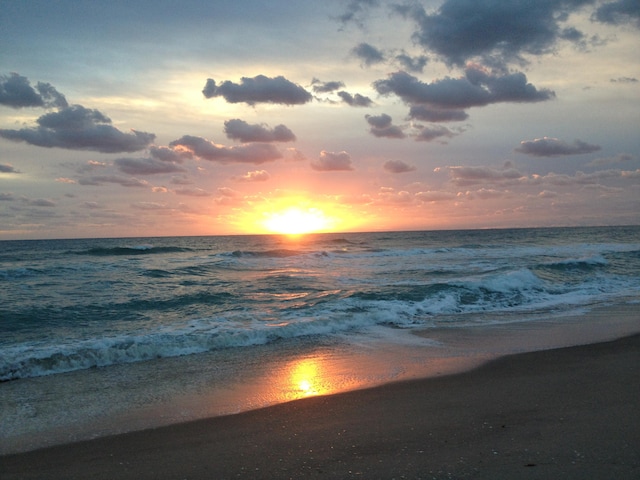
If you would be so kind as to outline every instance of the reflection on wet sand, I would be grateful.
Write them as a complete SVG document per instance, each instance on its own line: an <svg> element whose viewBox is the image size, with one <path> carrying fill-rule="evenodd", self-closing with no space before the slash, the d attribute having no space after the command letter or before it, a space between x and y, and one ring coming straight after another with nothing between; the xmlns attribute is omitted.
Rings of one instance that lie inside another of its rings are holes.
<svg viewBox="0 0 640 480"><path fill-rule="evenodd" d="M281 378L275 382L279 391L274 393L282 400L288 401L310 396L330 394L344 389L345 386L340 384L329 362L321 355L313 355L315 356L295 360L287 364L281 371Z"/></svg>

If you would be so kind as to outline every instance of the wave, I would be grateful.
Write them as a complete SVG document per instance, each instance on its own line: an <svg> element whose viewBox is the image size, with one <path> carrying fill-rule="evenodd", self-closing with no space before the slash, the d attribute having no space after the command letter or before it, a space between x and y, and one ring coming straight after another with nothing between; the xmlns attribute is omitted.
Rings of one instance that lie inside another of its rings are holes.
<svg viewBox="0 0 640 480"><path fill-rule="evenodd" d="M152 245L143 244L141 245L110 247L96 247L85 250L74 252L69 252L77 255L102 256L121 256L156 254L179 253L192 251L191 249L183 247L168 246L156 247Z"/></svg>
<svg viewBox="0 0 640 480"><path fill-rule="evenodd" d="M193 321L181 328L161 328L151 332L80 341L64 345L41 347L6 347L0 360L0 382L24 378L42 376L98 367L137 362L202 353L215 350L261 345L280 340L312 335L323 335L342 332L353 328L370 324L367 318L350 316L324 317L295 322L282 321L276 322L254 322L250 326L245 324L225 325L219 321L223 319Z"/></svg>
<svg viewBox="0 0 640 480"><path fill-rule="evenodd" d="M435 315L479 311L495 310L528 306L536 303L550 291L542 280L527 268L515 271L500 272L462 280L454 280L447 282L428 283L423 285L417 284L402 284L390 285L371 289L367 291L355 292L352 297L361 300L378 302L391 301L421 304L420 311Z"/></svg>
<svg viewBox="0 0 640 480"><path fill-rule="evenodd" d="M609 262L601 255L595 255L590 257L572 258L551 262L541 264L540 267L546 268L563 270L568 269L576 269L591 270L602 266L606 266Z"/></svg>
<svg viewBox="0 0 640 480"><path fill-rule="evenodd" d="M30 268L19 267L21 268L16 268L4 269L0 270L0 280L7 280L20 279L33 276L38 274L38 271Z"/></svg>
<svg viewBox="0 0 640 480"><path fill-rule="evenodd" d="M11 285L0 292L0 380L7 380L247 346L310 335L334 336L382 325L405 328L501 321L539 312L564 311L616 298L637 297L640 280L638 276L639 246L635 238L627 244L599 243L588 237L546 245L533 242L509 243L497 234L476 233L430 241L435 234L424 236L399 234L323 237L314 242L285 243L270 237L108 239L65 241L45 243L39 251L28 244L14 255L25 260L6 262L0 270L0 285ZM164 254L125 261L129 256Z"/></svg>
<svg viewBox="0 0 640 480"><path fill-rule="evenodd" d="M477 315L467 316L457 314L482 314L485 322L508 314L533 312L559 308L580 307L606 297L606 291L620 291L610 284L605 289L601 283L559 286L544 280L527 268L455 279L449 282L370 285L354 290L336 290L300 291L276 290L263 292L266 299L258 298L257 303L220 292L205 291L163 300L144 300L119 306L122 312L156 311L160 314L175 309L183 314L185 305L206 304L207 316L189 320L174 319L180 324L147 322L144 327L134 327L125 331L103 335L94 334L94 338L72 340L68 338L61 344L6 346L0 359L0 381L54 374L83 369L202 353L221 349L246 347L311 335L331 336L378 325L384 325L402 328L429 327L447 317L450 325L477 321ZM212 312L216 305L221 306L217 313Z"/></svg>
<svg viewBox="0 0 640 480"><path fill-rule="evenodd" d="M403 249L387 248L376 246L368 246L364 244L341 239L336 239L331 241L336 247L345 246L345 248L335 248L327 250L307 250L285 249L257 250L236 250L225 255L239 258L243 257L266 258L285 258L295 256L309 255L322 256L337 255L343 258L382 258L387 257L410 258L416 257L425 259L429 261L436 259L449 263L467 259L472 262L477 263L486 260L490 261L495 255L501 259L510 258L515 259L552 256L565 257L583 250L587 252L584 257L553 261L539 264L542 266L557 265L561 267L575 265L602 265L608 261L602 255L614 252L629 253L633 254L635 250L628 252L627 246L605 245L591 245L559 247L552 248L535 246L520 246L508 247L493 245L468 244L452 247L419 247ZM484 250L485 255L479 255L478 250ZM589 254L592 250L600 251L600 253ZM358 248L346 248L348 244Z"/></svg>
<svg viewBox="0 0 640 480"><path fill-rule="evenodd" d="M276 259L281 258L285 258L297 256L305 256L310 255L316 257L325 257L329 255L329 253L323 250L309 251L285 249L271 249L273 250L255 251L250 251L237 250L225 255L237 258L247 257L250 258L272 258Z"/></svg>
<svg viewBox="0 0 640 480"><path fill-rule="evenodd" d="M152 278L169 278L173 276L174 275L170 272L166 270L160 269L148 269L150 270L142 271L141 275Z"/></svg>
<svg viewBox="0 0 640 480"><path fill-rule="evenodd" d="M329 239L329 243L336 245L354 245L361 246L366 244L366 242L360 241L355 241L344 238L335 238L330 240Z"/></svg>
<svg viewBox="0 0 640 480"><path fill-rule="evenodd" d="M236 257L245 257L268 258L282 258L301 255L307 253L302 251L286 249L272 249L274 250L258 251L247 251L237 250L230 253L231 256Z"/></svg>

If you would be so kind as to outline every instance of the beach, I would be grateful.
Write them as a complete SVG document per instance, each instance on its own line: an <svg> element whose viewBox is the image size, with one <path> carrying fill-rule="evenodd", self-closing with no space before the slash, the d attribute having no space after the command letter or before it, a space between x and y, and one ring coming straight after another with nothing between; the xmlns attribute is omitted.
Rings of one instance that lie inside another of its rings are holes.
<svg viewBox="0 0 640 480"><path fill-rule="evenodd" d="M0 476L4 479L92 479L317 478L566 478L601 478L634 479L640 477L640 334L608 342L505 356L467 372L433 378L393 383L374 388L332 395L311 397L248 412L102 438L19 454L0 457Z"/></svg>
<svg viewBox="0 0 640 480"><path fill-rule="evenodd" d="M481 231L395 232L314 235L292 242L277 236L54 240L6 243L0 277L8 286L0 294L0 478L296 478L316 476L332 478L638 478L638 358L640 263L639 227L597 227Z"/></svg>

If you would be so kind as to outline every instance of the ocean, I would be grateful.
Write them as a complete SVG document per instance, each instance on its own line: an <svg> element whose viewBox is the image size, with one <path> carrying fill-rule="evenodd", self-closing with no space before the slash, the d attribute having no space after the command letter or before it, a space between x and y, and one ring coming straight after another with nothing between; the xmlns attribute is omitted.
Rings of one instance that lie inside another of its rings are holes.
<svg viewBox="0 0 640 480"><path fill-rule="evenodd" d="M640 227L603 227L315 234L294 237L277 235L0 241L0 429L6 441L0 453L134 429L255 408L312 394L337 392L407 378L429 364L445 372L447 360L521 350L504 332L552 329L570 322L576 334L585 329L579 322L589 311L620 306L632 311L640 304ZM468 340L470 332L502 332L489 351ZM640 329L636 319L626 321L622 333ZM283 384L282 375L300 377L294 383ZM616 330L601 317L601 331ZM455 343L457 354L444 347Z"/></svg>

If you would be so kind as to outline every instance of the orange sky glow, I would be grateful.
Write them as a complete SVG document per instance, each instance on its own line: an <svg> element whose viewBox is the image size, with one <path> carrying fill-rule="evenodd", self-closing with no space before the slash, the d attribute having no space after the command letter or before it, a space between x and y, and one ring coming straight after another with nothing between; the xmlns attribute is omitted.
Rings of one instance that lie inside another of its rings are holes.
<svg viewBox="0 0 640 480"><path fill-rule="evenodd" d="M36 0L4 3L0 19L3 67L0 73L0 239L251 234L640 224L640 71L636 56L640 38L640 9L615 0L534 3L453 0L314 2L212 2L185 0L178 9L169 2L88 2ZM477 31L492 32L479 42Z"/></svg>

